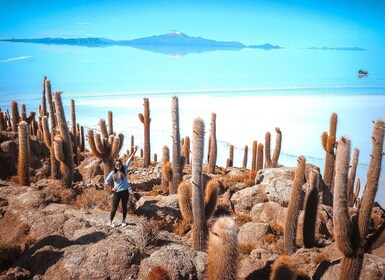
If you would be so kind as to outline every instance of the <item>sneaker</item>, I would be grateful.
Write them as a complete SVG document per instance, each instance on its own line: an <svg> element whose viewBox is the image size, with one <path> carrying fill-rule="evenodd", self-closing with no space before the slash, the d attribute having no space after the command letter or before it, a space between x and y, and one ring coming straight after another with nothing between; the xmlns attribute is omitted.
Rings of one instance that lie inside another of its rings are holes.
<svg viewBox="0 0 385 280"><path fill-rule="evenodd" d="M115 224L114 223L110 221L110 223L109 221L107 225L112 228L116 227L115 226Z"/></svg>
<svg viewBox="0 0 385 280"><path fill-rule="evenodd" d="M124 227L128 225L126 221L122 221L121 226Z"/></svg>

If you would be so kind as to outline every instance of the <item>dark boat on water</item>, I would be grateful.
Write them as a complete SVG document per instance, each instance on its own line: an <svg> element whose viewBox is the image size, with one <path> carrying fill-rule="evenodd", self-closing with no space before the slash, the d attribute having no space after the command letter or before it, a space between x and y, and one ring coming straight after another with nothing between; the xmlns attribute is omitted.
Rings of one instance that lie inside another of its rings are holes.
<svg viewBox="0 0 385 280"><path fill-rule="evenodd" d="M368 75L368 71L360 70L358 72L358 77L364 77Z"/></svg>

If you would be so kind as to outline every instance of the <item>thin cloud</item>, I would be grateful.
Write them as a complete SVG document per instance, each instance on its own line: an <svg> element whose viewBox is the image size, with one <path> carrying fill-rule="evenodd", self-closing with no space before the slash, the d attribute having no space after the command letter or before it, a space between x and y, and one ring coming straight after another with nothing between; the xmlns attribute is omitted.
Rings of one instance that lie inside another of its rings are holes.
<svg viewBox="0 0 385 280"><path fill-rule="evenodd" d="M93 24L89 22L85 22L80 21L76 22L76 24L83 25L91 25Z"/></svg>
<svg viewBox="0 0 385 280"><path fill-rule="evenodd" d="M32 57L30 56L19 56L21 57L16 57L3 60L0 60L1 63L11 62L14 61L26 59Z"/></svg>

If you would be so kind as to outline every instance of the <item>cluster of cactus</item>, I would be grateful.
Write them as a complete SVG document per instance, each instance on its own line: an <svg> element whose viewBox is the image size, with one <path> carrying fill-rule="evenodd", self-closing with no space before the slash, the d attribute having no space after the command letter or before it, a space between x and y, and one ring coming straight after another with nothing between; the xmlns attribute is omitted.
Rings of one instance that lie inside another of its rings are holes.
<svg viewBox="0 0 385 280"><path fill-rule="evenodd" d="M116 135L111 129L107 130L106 123L104 119L100 119L99 124L100 132L95 133L94 130L90 129L88 131L88 142L91 150L94 155L102 159L103 165L104 177L105 179L113 168L113 164L114 160L118 155L123 145L124 139L123 134ZM112 114L109 113L109 127L112 127L113 123Z"/></svg>
<svg viewBox="0 0 385 280"><path fill-rule="evenodd" d="M369 227L374 200L377 191L381 168L385 128L385 124L383 120L378 120L374 123L372 138L372 149L371 158L368 170L367 180L363 194L362 199L356 212L350 215L349 207L351 203L348 192L348 180L349 161L351 149L351 144L348 138L342 137L338 143L336 158L335 179L334 181L333 212L334 236L337 246L344 256L341 261L340 280L355 280L359 278L365 252L373 250L381 246L385 241L385 222L373 233L369 233Z"/></svg>
<svg viewBox="0 0 385 280"><path fill-rule="evenodd" d="M300 156L297 161L297 166L291 190L284 230L284 250L286 254L291 255L296 251L296 243L298 219L300 211L303 206L304 212L304 219L302 237L303 235L304 248L311 248L316 245L315 238L315 232L317 213L319 198L319 192L318 188L320 175L317 171L313 170L310 171L304 200L304 194L302 188L306 181L305 176L306 160L304 156Z"/></svg>
<svg viewBox="0 0 385 280"><path fill-rule="evenodd" d="M179 184L178 189L178 197L179 205L183 217L187 222L192 224L193 249L201 251L205 250L208 231L207 221L211 218L216 208L219 189L219 183L215 180L210 180L204 187L203 180L203 164L204 142L204 122L200 117L194 120L193 128L192 151L192 174L191 181L184 181Z"/></svg>
<svg viewBox="0 0 385 280"><path fill-rule="evenodd" d="M54 148L54 152L56 160L60 162L60 176L62 180L65 187L69 188L72 186L74 167L73 150L71 138L69 130L67 124L66 120L60 92L55 92L54 100L55 104L55 108L57 121L57 130L52 145Z"/></svg>
<svg viewBox="0 0 385 280"><path fill-rule="evenodd" d="M139 120L143 123L144 129L144 146L143 163L144 167L148 167L150 165L151 161L151 155L150 134L150 121L151 123L149 104L149 100L148 98L144 98L144 112L138 114Z"/></svg>
<svg viewBox="0 0 385 280"><path fill-rule="evenodd" d="M11 115L8 110L4 113L0 108L0 131L9 131L18 132L18 126L20 121L26 121L28 127L29 135L37 135L37 122L35 119L36 113L32 111L27 118L26 108L25 104L21 104L21 114L19 114L18 104L16 101L12 101L11 106Z"/></svg>

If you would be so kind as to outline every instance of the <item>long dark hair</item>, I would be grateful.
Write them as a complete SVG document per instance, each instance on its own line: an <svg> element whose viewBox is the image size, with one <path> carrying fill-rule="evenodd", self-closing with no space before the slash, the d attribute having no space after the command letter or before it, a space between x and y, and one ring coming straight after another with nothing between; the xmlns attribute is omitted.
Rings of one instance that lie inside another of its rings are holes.
<svg viewBox="0 0 385 280"><path fill-rule="evenodd" d="M118 160L115 160L113 168L114 168L114 173L113 177L115 182L118 178L118 172L120 172L120 177L122 181L126 175L126 171L122 161L120 159L116 159ZM121 164L120 169L117 169L115 166L118 161Z"/></svg>

